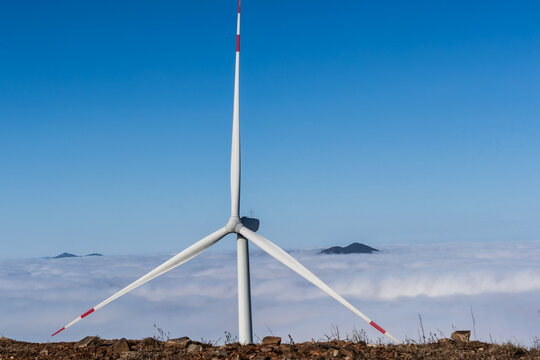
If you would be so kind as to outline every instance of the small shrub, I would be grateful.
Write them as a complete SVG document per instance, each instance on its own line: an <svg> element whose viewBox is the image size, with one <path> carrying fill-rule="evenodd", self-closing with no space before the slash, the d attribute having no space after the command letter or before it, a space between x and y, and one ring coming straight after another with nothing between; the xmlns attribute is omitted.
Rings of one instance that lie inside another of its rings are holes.
<svg viewBox="0 0 540 360"><path fill-rule="evenodd" d="M224 331L225 338L224 343L226 345L232 344L233 343L238 342L238 338L237 336L233 336L229 331Z"/></svg>
<svg viewBox="0 0 540 360"><path fill-rule="evenodd" d="M153 338L158 341L163 342L165 342L169 340L170 338L170 332L166 331L161 328L159 328L155 323L154 326L156 332L157 330L157 335L155 332Z"/></svg>

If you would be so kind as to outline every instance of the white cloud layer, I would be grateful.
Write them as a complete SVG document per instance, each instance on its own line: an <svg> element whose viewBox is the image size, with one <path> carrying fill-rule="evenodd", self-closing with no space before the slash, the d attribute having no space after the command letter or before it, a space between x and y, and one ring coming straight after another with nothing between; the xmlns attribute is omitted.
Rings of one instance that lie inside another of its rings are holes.
<svg viewBox="0 0 540 360"><path fill-rule="evenodd" d="M420 313L427 332L441 332L448 336L455 329L473 329L471 309L475 319L477 339L501 341L513 340L529 346L535 336L540 336L540 242L493 243L393 246L384 247L381 253L366 255L318 255L316 250L294 250L291 254L366 314L399 338L418 338ZM192 338L218 339L226 330L236 334L236 261L234 253L210 251L108 305L59 335L57 341L76 340L93 333L108 338L128 337L141 338L155 334L154 323L175 337L186 335ZM51 341L51 333L113 293L169 258L171 254L159 255L9 260L0 260L0 335L23 340L44 342ZM334 324L344 333L364 328L372 339L380 336L377 332L325 294L271 258L252 247L251 255L254 332L261 337L271 333L285 337L290 333L296 341L322 338Z"/></svg>

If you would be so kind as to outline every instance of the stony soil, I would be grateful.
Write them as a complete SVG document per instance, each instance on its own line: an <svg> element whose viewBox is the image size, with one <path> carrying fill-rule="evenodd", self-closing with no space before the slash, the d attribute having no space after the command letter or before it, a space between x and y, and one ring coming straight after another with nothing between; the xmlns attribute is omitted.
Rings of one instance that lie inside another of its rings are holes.
<svg viewBox="0 0 540 360"><path fill-rule="evenodd" d="M442 339L435 343L420 345L411 344L405 345L372 345L361 342L355 343L335 340L330 342L313 342L294 344L281 344L278 338L268 340L262 344L241 346L237 343L220 346L213 346L184 338L171 340L164 342L151 338L140 340L107 340L96 338L87 338L85 342L73 343L68 342L50 343L27 343L0 337L0 360L23 359L206 359L210 360L227 359L241 360L246 359L260 360L283 359L443 359L540 359L540 350L522 348L510 344L502 345L489 344L476 341L467 342Z"/></svg>

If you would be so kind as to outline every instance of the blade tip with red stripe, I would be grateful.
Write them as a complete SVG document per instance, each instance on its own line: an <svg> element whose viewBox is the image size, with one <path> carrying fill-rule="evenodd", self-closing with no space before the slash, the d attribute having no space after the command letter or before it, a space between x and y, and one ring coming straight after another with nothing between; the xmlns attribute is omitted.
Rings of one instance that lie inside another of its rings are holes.
<svg viewBox="0 0 540 360"><path fill-rule="evenodd" d="M63 327L57 331L50 336L55 336L56 335L62 331L65 330L65 327Z"/></svg>
<svg viewBox="0 0 540 360"><path fill-rule="evenodd" d="M81 315L81 319L89 315L90 314L96 310L93 308L89 310L88 311Z"/></svg>
<svg viewBox="0 0 540 360"><path fill-rule="evenodd" d="M373 321L372 320L369 324L371 325L381 332L381 333L386 334L386 331L381 327Z"/></svg>

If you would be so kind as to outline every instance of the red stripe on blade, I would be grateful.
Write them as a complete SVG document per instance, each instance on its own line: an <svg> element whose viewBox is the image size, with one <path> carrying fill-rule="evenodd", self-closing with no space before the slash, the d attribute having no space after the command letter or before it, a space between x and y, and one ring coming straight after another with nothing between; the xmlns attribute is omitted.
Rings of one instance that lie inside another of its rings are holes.
<svg viewBox="0 0 540 360"><path fill-rule="evenodd" d="M381 332L381 333L386 334L386 331L373 321L371 321L370 324L371 325Z"/></svg>
<svg viewBox="0 0 540 360"><path fill-rule="evenodd" d="M60 332L66 329L64 328L66 327L63 327L57 331L50 336L54 336Z"/></svg>
<svg viewBox="0 0 540 360"><path fill-rule="evenodd" d="M240 13L240 0L238 2L238 13Z"/></svg>
<svg viewBox="0 0 540 360"><path fill-rule="evenodd" d="M238 53L240 49L240 35L237 35L237 39L236 50Z"/></svg>
<svg viewBox="0 0 540 360"><path fill-rule="evenodd" d="M85 317L93 312L94 312L94 308L93 308L89 310L88 311L81 315L81 319Z"/></svg>

